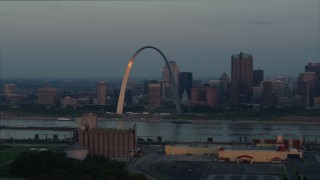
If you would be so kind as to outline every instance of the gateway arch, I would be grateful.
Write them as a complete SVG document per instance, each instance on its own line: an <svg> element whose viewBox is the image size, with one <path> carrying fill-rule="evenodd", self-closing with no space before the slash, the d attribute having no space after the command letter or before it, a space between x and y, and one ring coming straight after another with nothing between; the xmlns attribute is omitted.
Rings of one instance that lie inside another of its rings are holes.
<svg viewBox="0 0 320 180"><path fill-rule="evenodd" d="M139 50L135 52L131 59L130 59L128 64L123 78L120 92L118 101L117 110L116 114L122 114L123 112L123 106L125 94L127 83L132 66L136 57L142 50L147 49L153 49L160 53L165 62L168 67L170 76L173 81L174 94L175 98L176 110L176 114L181 114L180 103L178 88L176 81L176 80L174 77L172 69L170 64L165 56L158 48L151 46L146 46L139 49Z"/></svg>

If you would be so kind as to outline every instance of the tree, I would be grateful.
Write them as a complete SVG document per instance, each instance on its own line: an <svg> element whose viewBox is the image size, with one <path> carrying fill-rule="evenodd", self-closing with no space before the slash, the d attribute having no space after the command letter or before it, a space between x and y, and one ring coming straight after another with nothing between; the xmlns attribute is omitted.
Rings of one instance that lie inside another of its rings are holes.
<svg viewBox="0 0 320 180"><path fill-rule="evenodd" d="M12 162L11 167L12 173L29 179L42 179L72 179L76 180L81 179L124 179L145 180L146 178L142 175L133 175L128 172L125 168L125 163L110 159L103 156L97 155L90 155L86 157L83 161L66 157L65 153L59 153L51 151L46 151L42 152L27 152L23 153L17 158Z"/></svg>

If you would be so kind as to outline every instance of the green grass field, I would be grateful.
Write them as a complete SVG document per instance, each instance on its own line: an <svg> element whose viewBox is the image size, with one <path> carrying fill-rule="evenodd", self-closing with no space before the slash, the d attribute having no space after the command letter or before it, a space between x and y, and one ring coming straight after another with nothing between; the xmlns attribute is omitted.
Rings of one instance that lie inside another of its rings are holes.
<svg viewBox="0 0 320 180"><path fill-rule="evenodd" d="M31 147L23 146L18 146L14 147L10 146L1 146L0 151L0 165L4 164L5 163L15 159L18 155L25 151L29 150L30 148Z"/></svg>
<svg viewBox="0 0 320 180"><path fill-rule="evenodd" d="M10 162L12 161L22 153L31 149L32 148L34 148L31 146L24 146L18 145L14 147L15 146L5 146L1 145L0 148L0 177L6 176L7 177L11 177L14 175L10 174ZM64 149L65 147L44 146L35 146L35 148L39 149L42 148L47 148L54 151L60 151Z"/></svg>
<svg viewBox="0 0 320 180"><path fill-rule="evenodd" d="M10 162L20 155L22 153L30 149L30 147L24 146L14 146L16 147L8 146L0 146L0 177L3 176L11 176L10 173Z"/></svg>

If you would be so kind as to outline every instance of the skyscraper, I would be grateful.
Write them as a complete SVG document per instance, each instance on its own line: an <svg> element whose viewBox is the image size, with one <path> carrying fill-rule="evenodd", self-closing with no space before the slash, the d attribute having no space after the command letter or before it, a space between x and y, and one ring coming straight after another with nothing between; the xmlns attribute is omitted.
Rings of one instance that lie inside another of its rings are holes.
<svg viewBox="0 0 320 180"><path fill-rule="evenodd" d="M238 104L237 99L237 83L232 81L233 82L229 82L228 85L228 98L229 104L233 105L237 105Z"/></svg>
<svg viewBox="0 0 320 180"><path fill-rule="evenodd" d="M298 94L302 96L301 98L307 98L307 100L304 100L303 104L307 106L313 106L313 100L316 93L316 91L318 83L318 79L316 75L316 72L303 72L299 74L298 81ZM304 97L305 96L307 97Z"/></svg>
<svg viewBox="0 0 320 180"><path fill-rule="evenodd" d="M171 79L168 66L165 64L164 68L163 66L162 75L162 80L164 80L167 85L171 85L172 87L173 83L173 80ZM171 67L177 84L178 86L179 76L179 68L176 62L174 61L169 61Z"/></svg>
<svg viewBox="0 0 320 180"><path fill-rule="evenodd" d="M320 78L320 63L307 63L309 64L305 65L305 72L315 72L319 80Z"/></svg>
<svg viewBox="0 0 320 180"><path fill-rule="evenodd" d="M191 100L192 105L195 105L208 106L212 108L215 108L219 104L218 99L218 92L216 88L214 87L209 87L209 85L205 85L202 87L191 88L192 93Z"/></svg>
<svg viewBox="0 0 320 180"><path fill-rule="evenodd" d="M157 80L149 79L151 80L144 80L144 84L143 88L144 86L143 91L145 93L143 94L148 95L149 91L149 84L153 83L157 83Z"/></svg>
<svg viewBox="0 0 320 180"><path fill-rule="evenodd" d="M257 70L253 70L253 86L259 86L262 81L264 80L264 71L259 69Z"/></svg>
<svg viewBox="0 0 320 180"><path fill-rule="evenodd" d="M253 70L253 59L251 55L240 52L240 54L236 54L232 55L231 60L231 81L236 82L237 84L237 99L238 103L244 103L249 102L252 95L252 90Z"/></svg>
<svg viewBox="0 0 320 180"><path fill-rule="evenodd" d="M188 96L188 99L191 100L191 91L193 78L192 77L192 73L190 72L180 72L179 75L179 93L180 99L182 98L182 94L183 94L185 90Z"/></svg>
<svg viewBox="0 0 320 180"><path fill-rule="evenodd" d="M219 79L222 83L222 97L223 101L221 102L225 102L227 100L228 94L228 84L230 81L230 79L228 75L224 72L220 77Z"/></svg>
<svg viewBox="0 0 320 180"><path fill-rule="evenodd" d="M224 72L220 77L219 80L221 80L223 84L223 93L226 94L227 94L227 91L228 87L227 89L228 84L230 81L230 79L228 75Z"/></svg>
<svg viewBox="0 0 320 180"><path fill-rule="evenodd" d="M156 108L160 106L161 104L160 88L160 84L158 83L151 83L147 86L149 87L148 102L150 108Z"/></svg>
<svg viewBox="0 0 320 180"><path fill-rule="evenodd" d="M317 81L318 81L316 85L315 91L315 95L317 96L320 95L320 63L308 63L305 67L305 72L315 72L317 77Z"/></svg>
<svg viewBox="0 0 320 180"><path fill-rule="evenodd" d="M272 92L273 90L275 100L278 102L280 98L284 97L283 96L285 85L283 79L277 79L279 80L271 81L272 85Z"/></svg>
<svg viewBox="0 0 320 180"><path fill-rule="evenodd" d="M272 82L270 81L264 81L263 83L262 100L262 106L265 107L274 107L274 100L272 92Z"/></svg>
<svg viewBox="0 0 320 180"><path fill-rule="evenodd" d="M210 80L209 82L209 86L211 87L215 87L217 90L217 96L219 104L223 103L223 82L220 80Z"/></svg>
<svg viewBox="0 0 320 180"><path fill-rule="evenodd" d="M106 105L106 82L104 81L99 81L97 85L97 104L100 105Z"/></svg>

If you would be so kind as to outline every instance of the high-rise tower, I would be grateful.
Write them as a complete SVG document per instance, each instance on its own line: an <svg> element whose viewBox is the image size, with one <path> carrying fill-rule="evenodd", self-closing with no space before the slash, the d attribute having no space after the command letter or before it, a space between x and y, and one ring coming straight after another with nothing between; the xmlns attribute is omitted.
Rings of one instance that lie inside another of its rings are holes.
<svg viewBox="0 0 320 180"><path fill-rule="evenodd" d="M320 63L307 63L309 64L305 65L305 72L315 72L316 76L317 76L317 80L318 82L316 83L315 92L314 92L316 96L320 95Z"/></svg>
<svg viewBox="0 0 320 180"><path fill-rule="evenodd" d="M237 85L237 102L240 103L244 103L249 102L252 95L252 91L253 71L253 59L251 55L240 52L240 54L236 54L232 55L231 60L231 81L235 82Z"/></svg>
<svg viewBox="0 0 320 180"><path fill-rule="evenodd" d="M97 85L97 104L100 105L106 105L106 82L104 81L99 81Z"/></svg>
<svg viewBox="0 0 320 180"><path fill-rule="evenodd" d="M259 69L257 70L253 70L253 86L259 86L262 81L264 80L264 71Z"/></svg>
<svg viewBox="0 0 320 180"><path fill-rule="evenodd" d="M182 94L186 91L186 92L188 96L188 100L191 100L191 91L193 78L192 77L192 73L190 72L180 72L179 75L179 93L180 99L182 98Z"/></svg>
<svg viewBox="0 0 320 180"><path fill-rule="evenodd" d="M162 78L165 82L165 84L169 85L173 85L173 81L171 79L169 72L168 66L166 64L163 68L162 73ZM179 80L179 68L176 62L174 61L169 61L171 67L173 72L173 74L177 84L180 82L178 82Z"/></svg>

